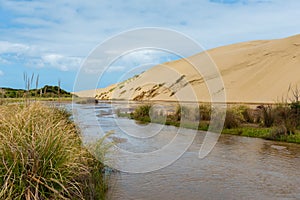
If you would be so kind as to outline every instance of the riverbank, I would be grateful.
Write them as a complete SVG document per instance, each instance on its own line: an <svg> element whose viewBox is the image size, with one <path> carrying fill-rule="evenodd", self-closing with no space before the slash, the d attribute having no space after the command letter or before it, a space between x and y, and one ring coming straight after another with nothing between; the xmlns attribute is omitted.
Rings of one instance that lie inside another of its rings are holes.
<svg viewBox="0 0 300 200"><path fill-rule="evenodd" d="M104 199L106 189L107 189L105 177L103 173L105 166L92 155L82 145L79 131L75 124L69 120L70 114L66 110L52 106L47 106L35 101L34 103L25 104L21 103L15 104L0 105L0 176L0 199Z"/></svg>
<svg viewBox="0 0 300 200"><path fill-rule="evenodd" d="M232 106L227 110L222 134L227 134L240 136L260 138L270 140L294 143L300 144L300 129L299 122L300 112L299 102L293 104L263 105L259 106L256 108L252 108L245 106ZM144 105L140 105L135 108L133 112L124 112L118 111L117 114L120 117L125 117L133 119L143 123L156 123L197 130L207 131L208 130L211 114L218 114L208 105L201 105L197 108L178 106L167 114L163 114L161 110L155 110L150 103Z"/></svg>
<svg viewBox="0 0 300 200"><path fill-rule="evenodd" d="M62 98L54 97L40 97L34 98L35 97L31 98L0 98L0 105L9 103L13 103L28 102L33 102L37 101L48 102L46 101L53 102L72 102L73 97L60 97Z"/></svg>

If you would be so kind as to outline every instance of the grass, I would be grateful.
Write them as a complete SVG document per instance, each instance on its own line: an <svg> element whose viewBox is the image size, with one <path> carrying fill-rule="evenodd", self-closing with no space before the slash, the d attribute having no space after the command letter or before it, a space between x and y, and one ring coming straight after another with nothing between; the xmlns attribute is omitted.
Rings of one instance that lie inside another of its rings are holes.
<svg viewBox="0 0 300 200"><path fill-rule="evenodd" d="M268 110L251 109L245 106L238 106L227 109L224 125L224 129L222 130L222 134L228 134L249 137L263 138L263 139L280 141L296 143L300 143L300 130L298 129L292 133L288 131L287 123L282 124L282 120L272 120L267 121L271 115L274 117L281 119L277 110L267 106ZM119 112L117 113L119 117L127 117L145 123L155 123L169 125L191 129L207 131L209 126L210 114L212 111L209 105L200 105L198 109L200 113L195 112L195 109L187 107L177 107L174 113L166 116L161 115L159 111L153 111L150 104L138 106L132 113L125 113ZM287 117L287 122L292 117L293 121L295 121L295 114ZM286 105L286 110L291 110L290 105ZM181 120L183 114L185 120ZM289 112L284 114L289 116ZM283 128L279 127L283 126Z"/></svg>
<svg viewBox="0 0 300 200"><path fill-rule="evenodd" d="M257 127L253 128L249 127L238 127L240 128L227 129L223 129L222 133L225 134L237 135L241 136L252 137L261 138L265 138L270 134L271 128Z"/></svg>
<svg viewBox="0 0 300 200"><path fill-rule="evenodd" d="M54 97L39 97L35 98L34 97L30 98L0 98L0 105L5 104L14 103L18 103L28 101L28 102L41 101L62 102L70 102L74 99L71 97L60 97L62 98Z"/></svg>
<svg viewBox="0 0 300 200"><path fill-rule="evenodd" d="M38 103L32 103L25 105L21 104L5 105L0 106L0 186L0 199L24 199L28 200L35 199L104 199L106 187L102 171L104 168L103 164L94 158L82 145L79 133L74 123L69 120L69 113L63 110L53 107L48 107Z"/></svg>
<svg viewBox="0 0 300 200"><path fill-rule="evenodd" d="M290 135L281 135L274 137L272 135L273 132L276 127L271 128L259 127L254 128L246 127L238 127L240 128L228 129L223 129L222 134L227 134L243 136L248 137L252 137L265 139L270 140L279 141L292 143L296 143L300 144L300 132Z"/></svg>
<svg viewBox="0 0 300 200"><path fill-rule="evenodd" d="M280 141L294 143L299 143L300 145L300 134L299 132L293 135L281 136L275 139L275 140ZM266 139L268 139L267 137Z"/></svg>
<svg viewBox="0 0 300 200"><path fill-rule="evenodd" d="M47 98L68 97L72 97L72 94L60 88L60 86L53 86L45 85L44 87L37 89L39 76L35 77L37 78L37 84L35 89L31 89L32 83L33 85L33 81L34 73L31 79L29 76L23 78L26 83L26 89L22 89L4 88L0 88L0 96L6 98L15 98L28 97L26 98L32 97Z"/></svg>

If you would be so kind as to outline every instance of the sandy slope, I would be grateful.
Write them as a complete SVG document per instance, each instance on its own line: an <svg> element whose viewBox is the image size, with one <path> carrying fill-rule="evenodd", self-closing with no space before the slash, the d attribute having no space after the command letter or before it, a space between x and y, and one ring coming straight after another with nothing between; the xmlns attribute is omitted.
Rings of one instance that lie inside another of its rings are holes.
<svg viewBox="0 0 300 200"><path fill-rule="evenodd" d="M89 90L85 90L76 92L72 92L72 94L74 94L78 96L79 97L94 97L98 94L100 93L104 94L106 91L109 92L109 90L116 87L117 85L118 84L115 84L111 85L106 88L102 88Z"/></svg>
<svg viewBox="0 0 300 200"><path fill-rule="evenodd" d="M96 97L100 99L120 99L143 100L174 100L178 99L182 100L191 101L195 100L202 101L212 101L205 82L216 88L211 94L216 96L222 89L226 94L226 102L274 102L280 100L285 96L290 85L300 85L300 35L290 37L278 40L258 41L253 41L235 44L217 48L191 56L185 60L183 59L155 66L138 76L125 82L97 91ZM214 62L221 73L225 88L212 84L216 79L217 74L213 73L211 69L215 66ZM198 72L201 71L202 76Z"/></svg>

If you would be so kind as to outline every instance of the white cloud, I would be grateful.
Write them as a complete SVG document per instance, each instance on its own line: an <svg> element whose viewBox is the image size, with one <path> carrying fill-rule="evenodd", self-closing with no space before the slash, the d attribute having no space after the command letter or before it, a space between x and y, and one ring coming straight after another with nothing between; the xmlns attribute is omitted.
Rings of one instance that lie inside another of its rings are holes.
<svg viewBox="0 0 300 200"><path fill-rule="evenodd" d="M0 64L10 64L10 62L6 59L0 57Z"/></svg>
<svg viewBox="0 0 300 200"><path fill-rule="evenodd" d="M67 57L62 55L56 54L47 54L42 56L42 59L45 65L49 64L49 65L57 68L61 70L62 71L67 71L80 69L79 68L81 62L81 59L77 57Z"/></svg>
<svg viewBox="0 0 300 200"><path fill-rule="evenodd" d="M4 76L4 72L0 70L0 76Z"/></svg>
<svg viewBox="0 0 300 200"><path fill-rule="evenodd" d="M111 66L105 71L107 72L111 72L109 73L114 72L122 72L126 70L126 66Z"/></svg>
<svg viewBox="0 0 300 200"><path fill-rule="evenodd" d="M172 60L177 56L170 53L161 50L143 49L139 49L137 50L128 52L123 54L120 50L111 51L107 51L102 54L102 52L93 54L88 59L83 62L82 69L84 73L91 74L101 74L102 72L106 72L110 73L115 72L124 72L132 70L133 68L140 67L143 65L152 66L156 65L160 63ZM119 44L120 49L122 49L121 44ZM113 60L112 64L109 62Z"/></svg>
<svg viewBox="0 0 300 200"><path fill-rule="evenodd" d="M241 3L230 4L222 3L228 1L214 0L221 3L215 3L208 0L193 0L189 1L179 0L170 1L163 0L158 3L153 1L147 1L131 0L127 2L114 0L108 1L91 1L83 2L78 0L68 1L54 0L50 2L44 1L0 1L0 6L6 10L12 13L14 18L10 21L10 25L16 26L13 30L9 29L0 29L2 36L11 42L17 40L29 41L40 47L47 47L52 52L59 54L64 54L68 52L69 56L86 56L90 50L105 39L124 30L140 27L148 26L172 28L189 35L205 46L209 48L235 42L254 39L260 39L282 37L297 33L300 21L295 19L300 18L300 1L262 0L249 0L235 1Z"/></svg>
<svg viewBox="0 0 300 200"><path fill-rule="evenodd" d="M23 44L17 43L13 43L6 41L0 41L0 54L7 53L20 53L28 51L31 48L28 46Z"/></svg>
<svg viewBox="0 0 300 200"><path fill-rule="evenodd" d="M36 68L49 67L53 67L63 71L77 70L79 67L82 59L78 57L71 56L67 56L59 54L48 53L46 49L40 48L36 48L38 47L19 43L12 43L5 41L0 41L0 55L9 54L9 58L14 60L10 60L0 57L0 62L4 64L10 64L14 61L18 61L18 62L22 61L25 66L38 67Z"/></svg>
<svg viewBox="0 0 300 200"><path fill-rule="evenodd" d="M295 34L299 34L300 20L295 20L300 18L300 1L292 0L242 0L237 3L229 4L224 0L216 0L212 2L208 0L175 0L171 2L166 0L157 1L149 0L142 1L138 0L121 1L117 0L105 1L58 0L48 1L8 1L0 0L1 13L0 18L4 17L0 24L1 40L0 44L0 62L6 61L23 63L27 66L50 67L64 71L78 69L82 59L86 57L98 44L120 32L140 27L160 27L174 29L191 37L206 48L210 48L232 43L249 40L279 38ZM115 72L123 70L123 66L128 68L140 63L159 63L164 55L142 52L136 52L120 58L118 62L112 64L111 71ZM85 70L90 73L96 72L101 67L109 65L107 57L100 56L97 61L89 60L90 64ZM108 57L118 55L118 43L115 47L106 52ZM182 49L182 44L175 41L169 45ZM126 38L128 45L137 38ZM8 58L1 55L2 54L13 54L14 56Z"/></svg>

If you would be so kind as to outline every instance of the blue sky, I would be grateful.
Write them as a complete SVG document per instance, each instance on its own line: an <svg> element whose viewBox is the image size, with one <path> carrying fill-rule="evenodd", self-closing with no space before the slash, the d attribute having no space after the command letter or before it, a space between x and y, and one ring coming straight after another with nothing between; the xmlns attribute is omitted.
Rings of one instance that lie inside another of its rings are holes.
<svg viewBox="0 0 300 200"><path fill-rule="evenodd" d="M64 89L71 91L73 86L78 69L83 61L95 47L114 35L127 30L143 27L159 27L173 29L191 37L206 49L247 40L282 38L300 33L300 1L296 0L177 0L170 1L164 0L130 0L126 1L118 0L100 1L60 0L44 1L0 0L0 87L24 88L23 72L39 74L40 78L40 86L47 84L56 84L59 78ZM120 80L125 71L145 62L153 64L178 58L176 56L146 51L128 56L133 60L127 58L114 63L111 69L106 72L106 76L100 86L104 86Z"/></svg>

